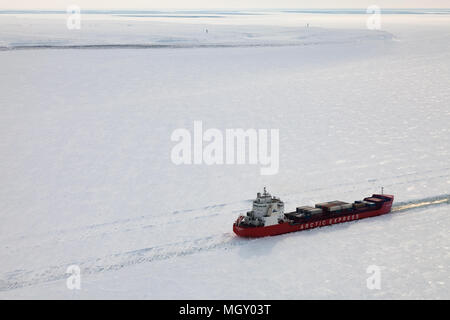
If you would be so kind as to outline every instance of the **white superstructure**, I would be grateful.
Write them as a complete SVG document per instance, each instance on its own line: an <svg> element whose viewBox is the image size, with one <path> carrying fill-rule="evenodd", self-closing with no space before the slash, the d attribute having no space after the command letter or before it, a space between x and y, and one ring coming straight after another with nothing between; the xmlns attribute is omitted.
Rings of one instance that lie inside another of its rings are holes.
<svg viewBox="0 0 450 320"><path fill-rule="evenodd" d="M268 226L280 223L280 221L284 221L284 204L278 197L273 197L267 192L265 186L263 194L257 192L257 197L253 202L253 206L251 211L247 212L247 215L243 218L242 223L250 225L259 226Z"/></svg>

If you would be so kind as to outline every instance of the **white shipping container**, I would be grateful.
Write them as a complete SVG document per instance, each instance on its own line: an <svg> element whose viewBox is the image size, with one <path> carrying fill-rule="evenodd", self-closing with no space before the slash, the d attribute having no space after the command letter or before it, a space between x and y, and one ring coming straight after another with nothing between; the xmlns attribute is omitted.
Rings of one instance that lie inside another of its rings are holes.
<svg viewBox="0 0 450 320"><path fill-rule="evenodd" d="M341 206L332 206L334 207L329 207L329 211L337 211L341 209Z"/></svg>
<svg viewBox="0 0 450 320"><path fill-rule="evenodd" d="M319 208L315 208L311 209L306 211L308 211L312 214L319 214L323 212L323 210Z"/></svg>

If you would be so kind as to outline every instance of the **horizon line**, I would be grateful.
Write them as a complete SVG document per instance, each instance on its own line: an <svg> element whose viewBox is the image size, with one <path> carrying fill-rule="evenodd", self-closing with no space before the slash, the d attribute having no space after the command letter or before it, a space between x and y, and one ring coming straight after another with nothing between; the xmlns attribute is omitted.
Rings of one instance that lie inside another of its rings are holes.
<svg viewBox="0 0 450 320"><path fill-rule="evenodd" d="M134 8L130 7L116 8L90 8L85 10L105 11L124 10L185 10L189 11L202 10L230 10L234 11L249 10L367 10L367 7L359 7L337 8L329 7L325 8L299 7L277 7L237 8L222 8L218 7L210 8L162 8L164 7L156 8ZM449 7L391 7L379 8L386 10L446 10L450 9L450 5ZM62 11L62 8L38 8L28 9L12 8L6 9L0 8L0 11Z"/></svg>

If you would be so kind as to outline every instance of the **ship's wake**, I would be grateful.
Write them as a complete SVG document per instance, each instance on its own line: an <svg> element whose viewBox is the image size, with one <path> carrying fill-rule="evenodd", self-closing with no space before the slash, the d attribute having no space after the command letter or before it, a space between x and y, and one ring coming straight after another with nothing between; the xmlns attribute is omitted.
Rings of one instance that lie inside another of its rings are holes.
<svg viewBox="0 0 450 320"><path fill-rule="evenodd" d="M450 196L449 194L445 194L443 195L425 198L418 200L414 200L406 202L394 203L394 205L392 209L392 212L401 212L410 210L418 208L422 208L446 203L450 203Z"/></svg>
<svg viewBox="0 0 450 320"><path fill-rule="evenodd" d="M50 266L35 270L17 270L3 274L0 280L0 291L6 291L18 288L31 286L43 283L65 279L69 276L66 271L69 265L75 264L79 266L83 275L88 275L125 268L130 266L164 260L201 253L206 251L217 250L230 250L236 248L256 243L264 239L247 239L239 238L230 232L219 234L183 241L137 249L136 250L119 252L114 254L92 259L65 264ZM444 194L405 202L395 203L392 209L392 213L404 213L415 209L441 205L445 205L450 203L450 194ZM325 228L341 228L340 224L333 226L328 226ZM320 228L307 231L308 232L320 232ZM287 236L297 236L297 233L284 235ZM372 219L383 218L382 216Z"/></svg>

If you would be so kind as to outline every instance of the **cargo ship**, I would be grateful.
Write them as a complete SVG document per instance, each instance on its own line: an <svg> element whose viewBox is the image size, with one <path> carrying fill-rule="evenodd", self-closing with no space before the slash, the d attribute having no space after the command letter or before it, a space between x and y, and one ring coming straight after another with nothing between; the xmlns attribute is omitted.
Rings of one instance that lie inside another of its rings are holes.
<svg viewBox="0 0 450 320"><path fill-rule="evenodd" d="M261 237L278 235L286 233L305 230L358 220L371 217L382 215L390 212L394 199L394 195L379 194L374 194L370 197L350 203L337 200L315 204L315 206L305 206L297 207L295 211L286 213L284 211L284 202L277 197L271 196L264 187L264 193L257 193L257 197L253 202L252 210L248 212L245 216L240 215L233 225L233 230L238 236L245 237Z"/></svg>

